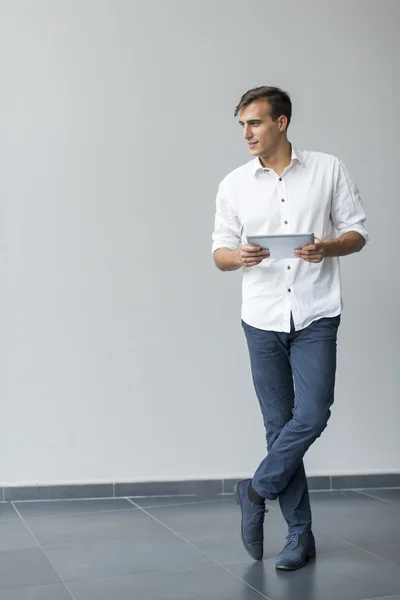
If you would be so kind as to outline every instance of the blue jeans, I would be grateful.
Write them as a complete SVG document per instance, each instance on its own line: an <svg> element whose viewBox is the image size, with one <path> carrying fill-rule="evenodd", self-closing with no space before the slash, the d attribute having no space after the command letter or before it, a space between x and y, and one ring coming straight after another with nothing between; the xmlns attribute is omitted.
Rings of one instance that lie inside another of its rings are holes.
<svg viewBox="0 0 400 600"><path fill-rule="evenodd" d="M294 331L293 319L290 333L282 333L260 330L242 322L248 346L254 386L260 404L265 426L268 452L255 473L252 485L258 494L269 500L279 499L282 513L289 527L289 532L311 531L311 512L307 482L302 458L310 446L321 434L325 428L331 413L330 408L333 403L336 368L337 335L340 322L340 316L319 319L301 331Z"/></svg>

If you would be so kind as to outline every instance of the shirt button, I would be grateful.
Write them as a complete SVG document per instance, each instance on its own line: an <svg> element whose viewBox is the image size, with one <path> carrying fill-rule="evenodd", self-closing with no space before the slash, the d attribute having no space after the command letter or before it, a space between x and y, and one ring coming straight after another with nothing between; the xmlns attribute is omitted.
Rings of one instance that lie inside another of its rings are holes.
<svg viewBox="0 0 400 600"><path fill-rule="evenodd" d="M285 199L283 198L280 200L283 202L285 202Z"/></svg>
<svg viewBox="0 0 400 600"><path fill-rule="evenodd" d="M291 292L291 288L289 288L288 290L289 294Z"/></svg>
<svg viewBox="0 0 400 600"><path fill-rule="evenodd" d="M282 181L282 178L280 176L279 181Z"/></svg>
<svg viewBox="0 0 400 600"><path fill-rule="evenodd" d="M287 225L288 225L288 221L285 221L284 224Z"/></svg>
<svg viewBox="0 0 400 600"><path fill-rule="evenodd" d="M287 266L287 269L290 270L291 268L291 266Z"/></svg>

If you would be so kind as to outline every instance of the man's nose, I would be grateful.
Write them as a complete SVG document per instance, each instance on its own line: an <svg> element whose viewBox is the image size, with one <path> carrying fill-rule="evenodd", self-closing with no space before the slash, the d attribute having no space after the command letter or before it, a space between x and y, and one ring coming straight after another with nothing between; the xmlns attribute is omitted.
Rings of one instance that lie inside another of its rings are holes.
<svg viewBox="0 0 400 600"><path fill-rule="evenodd" d="M245 125L244 130L244 137L247 141L247 139L251 139L252 135L252 132L250 127L246 127Z"/></svg>

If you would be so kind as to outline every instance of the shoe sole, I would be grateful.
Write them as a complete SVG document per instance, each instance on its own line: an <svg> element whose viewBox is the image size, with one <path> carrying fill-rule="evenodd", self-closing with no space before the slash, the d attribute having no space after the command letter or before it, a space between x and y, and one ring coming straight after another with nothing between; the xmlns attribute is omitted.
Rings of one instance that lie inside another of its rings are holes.
<svg viewBox="0 0 400 600"><path fill-rule="evenodd" d="M311 559L315 558L316 554L316 550L315 547L307 553L304 558L303 562L299 565L295 567L276 566L275 568L278 570L291 571L293 571L301 568L305 566Z"/></svg>
<svg viewBox="0 0 400 600"><path fill-rule="evenodd" d="M253 556L248 549L246 544L244 540L243 531L243 510L242 505L239 494L238 488L239 484L235 484L237 485L234 485L234 492L236 500L236 504L240 507L241 513L241 537L243 545L246 551L253 560L262 560L262 557L258 559Z"/></svg>

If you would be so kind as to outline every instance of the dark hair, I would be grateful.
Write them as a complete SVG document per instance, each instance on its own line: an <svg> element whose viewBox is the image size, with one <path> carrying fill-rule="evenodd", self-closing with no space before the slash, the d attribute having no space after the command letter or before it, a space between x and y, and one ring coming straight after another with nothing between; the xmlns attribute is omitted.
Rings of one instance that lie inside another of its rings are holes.
<svg viewBox="0 0 400 600"><path fill-rule="evenodd" d="M265 86L261 86L248 91L241 97L240 101L235 110L234 116L236 117L242 108L257 100L264 99L268 101L270 111L270 115L275 122L282 115L287 116L287 127L289 126L292 113L292 105L290 97L288 93L277 87Z"/></svg>

